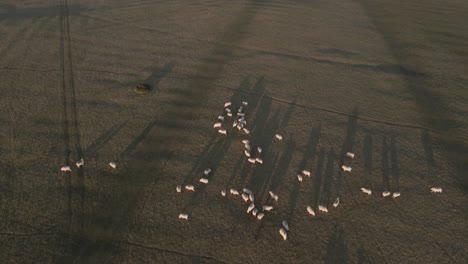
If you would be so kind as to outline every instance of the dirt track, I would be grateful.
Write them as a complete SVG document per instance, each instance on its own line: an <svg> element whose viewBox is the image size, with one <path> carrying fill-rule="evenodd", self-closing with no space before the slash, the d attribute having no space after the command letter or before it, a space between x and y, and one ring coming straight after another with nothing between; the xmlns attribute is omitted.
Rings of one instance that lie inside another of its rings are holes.
<svg viewBox="0 0 468 264"><path fill-rule="evenodd" d="M386 0L306 1L263 0L253 1L110 1L38 1L20 4L15 1L0 0L0 258L3 263L390 263L468 263L468 118L467 65L468 60L467 3L463 1L390 1ZM212 126L227 100L237 106L248 100L247 125L252 132L250 140L264 149L264 165L252 167L243 157L242 135L230 129L227 136L218 135ZM222 197L219 193L222 188L251 188L261 204L268 202L268 190L273 190L281 196L274 209L260 222L245 213L247 206L240 198ZM312 218L307 214L306 205L328 204L331 212ZM69 174L60 172L60 167L84 158L86 166ZM287 241L282 241L278 231L282 220L288 220L291 230ZM175 186L185 183L195 183L196 193L176 193ZM132 88L139 83L150 83L154 89L148 94L136 94ZM207 166L213 169L209 185L199 186L198 180ZM402 192L398 199L385 199L379 194L385 189ZM304 168L312 171L312 176L299 183L295 175ZM354 168L350 175L340 172L343 161ZM374 190L371 198L358 191L362 185ZM436 195L429 193L432 186L441 186L445 192ZM178 213L189 212L190 222L179 221ZM344 158L346 151L356 152L357 158L351 161ZM109 169L109 161L117 161L118 170ZM330 208L336 197L340 197L340 207ZM274 140L276 132L284 136L282 143Z"/></svg>

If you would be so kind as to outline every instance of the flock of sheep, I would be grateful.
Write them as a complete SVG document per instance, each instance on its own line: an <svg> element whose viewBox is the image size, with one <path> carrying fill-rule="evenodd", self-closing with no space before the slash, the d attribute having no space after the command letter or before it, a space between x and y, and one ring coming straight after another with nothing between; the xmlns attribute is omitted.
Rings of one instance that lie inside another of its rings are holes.
<svg viewBox="0 0 468 264"><path fill-rule="evenodd" d="M263 219L268 212L274 209L273 203L278 201L279 196L272 191L269 191L270 198L268 204L261 205L255 202L255 197L253 192L247 188L243 188L241 192L233 188L229 188L229 193L232 196L240 196L244 202L249 203L246 212L250 214L259 221ZM248 138L241 141L244 145L244 154L248 162L254 165L256 164L263 165L262 153L263 149L259 146L253 148ZM250 136L250 130L246 128L247 122L245 118L245 110L248 106L248 102L244 101L240 107L235 112L236 116L232 124L232 128L237 128L240 132ZM228 131L223 126L227 118L231 118L235 115L231 108L233 107L231 102L225 102L224 107L225 115L218 116L217 121L213 126L219 134L227 135ZM287 233L289 230L289 226L286 220L283 220L279 232L284 241L287 239ZM180 193L184 190L194 192L196 186L189 184L184 186L180 185L176 186L176 191ZM209 184L207 176L213 171L209 168L204 170L204 176L199 179L200 184ZM311 177L311 172L304 169L301 173L296 176L298 181L302 182L305 177ZM400 192L395 192L392 194L388 191L384 191L381 196L386 197L392 195L393 199L400 196ZM306 209L309 215L315 216L316 212L313 207L307 205ZM352 167L344 164L341 167L344 173L351 173ZM322 213L328 213L328 208L324 205L318 205L318 211ZM441 193L443 188L437 187L431 187L431 193ZM372 190L365 187L361 187L361 191L368 195L372 195ZM189 215L183 212L179 214L179 219L189 220ZM71 172L71 166L63 166L61 169L62 172ZM355 153L347 152L346 157L350 160L355 158ZM84 166L84 160L81 159L75 163L78 168ZM332 206L337 208L341 202L338 196ZM283 136L276 133L275 138L278 142L283 140ZM113 169L117 169L117 164L113 161L108 164ZM228 193L226 189L222 189L220 192L224 198Z"/></svg>

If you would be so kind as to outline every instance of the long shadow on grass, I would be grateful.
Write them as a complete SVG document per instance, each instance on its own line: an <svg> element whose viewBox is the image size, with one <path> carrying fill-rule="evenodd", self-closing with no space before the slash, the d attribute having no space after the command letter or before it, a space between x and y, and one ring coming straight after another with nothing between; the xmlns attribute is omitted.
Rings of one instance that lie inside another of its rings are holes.
<svg viewBox="0 0 468 264"><path fill-rule="evenodd" d="M373 145L372 136L371 134L367 134L364 140L364 146L363 153L364 161L364 165L366 172L366 174L364 182L364 186L368 186L367 187L372 189L372 180L373 160Z"/></svg>
<svg viewBox="0 0 468 264"><path fill-rule="evenodd" d="M324 260L325 264L343 264L347 263L347 249L346 244L344 239L343 228L340 224L335 223L332 234L329 240L327 248L327 253Z"/></svg>

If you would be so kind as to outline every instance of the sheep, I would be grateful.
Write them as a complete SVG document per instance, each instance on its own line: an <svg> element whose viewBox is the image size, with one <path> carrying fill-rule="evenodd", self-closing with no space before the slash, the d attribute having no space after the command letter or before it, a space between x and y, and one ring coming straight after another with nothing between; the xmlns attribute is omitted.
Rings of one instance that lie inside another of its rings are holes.
<svg viewBox="0 0 468 264"><path fill-rule="evenodd" d="M194 186L192 185L187 185L186 184L185 189L191 191L195 191Z"/></svg>
<svg viewBox="0 0 468 264"><path fill-rule="evenodd" d="M188 214L182 213L180 214L179 215L179 219L189 220L188 219Z"/></svg>
<svg viewBox="0 0 468 264"><path fill-rule="evenodd" d="M392 197L395 198L399 197L401 195L400 192L396 192L394 193L393 193Z"/></svg>
<svg viewBox="0 0 468 264"><path fill-rule="evenodd" d="M382 191L382 196L385 197L389 196L391 193L388 191L384 191L383 193Z"/></svg>
<svg viewBox="0 0 468 264"><path fill-rule="evenodd" d="M259 154L262 153L262 148L261 147L257 147L257 151Z"/></svg>
<svg viewBox="0 0 468 264"><path fill-rule="evenodd" d="M263 218L265 214L263 212L259 212L257 215L257 219L260 220Z"/></svg>
<svg viewBox="0 0 468 264"><path fill-rule="evenodd" d="M238 125L238 123L235 119L232 126L233 127L239 126Z"/></svg>
<svg viewBox="0 0 468 264"><path fill-rule="evenodd" d="M279 232L283 239L283 240L287 240L287 234L285 229L281 228L280 228Z"/></svg>
<svg viewBox="0 0 468 264"><path fill-rule="evenodd" d="M176 187L176 190L179 194L182 190L182 187L183 186L179 185Z"/></svg>
<svg viewBox="0 0 468 264"><path fill-rule="evenodd" d="M285 230L289 231L289 227L287 221L285 220L282 221L282 226L283 226Z"/></svg>
<svg viewBox="0 0 468 264"><path fill-rule="evenodd" d="M243 101L242 103L245 107L246 105L247 107L248 103L247 101Z"/></svg>
<svg viewBox="0 0 468 264"><path fill-rule="evenodd" d="M208 168L204 170L204 174L206 175L210 175L209 174L212 170L209 168Z"/></svg>
<svg viewBox="0 0 468 264"><path fill-rule="evenodd" d="M244 193L241 194L243 195L241 195L244 201L247 202L248 202L249 198L248 194Z"/></svg>
<svg viewBox="0 0 468 264"><path fill-rule="evenodd" d="M310 171L307 170L303 170L302 173L306 176L310 177L311 174Z"/></svg>
<svg viewBox="0 0 468 264"><path fill-rule="evenodd" d="M223 123L218 122L214 124L213 127L214 128L221 128L222 124Z"/></svg>
<svg viewBox="0 0 468 264"><path fill-rule="evenodd" d="M257 216L258 210L259 209L255 208L252 210L252 214L254 217Z"/></svg>
<svg viewBox="0 0 468 264"><path fill-rule="evenodd" d="M71 167L69 166L63 166L62 168L61 166L61 171L64 172L71 172Z"/></svg>
<svg viewBox="0 0 468 264"><path fill-rule="evenodd" d="M248 150L244 150L244 153L246 157L250 158L251 156L249 151Z"/></svg>
<svg viewBox="0 0 468 264"><path fill-rule="evenodd" d="M328 213L328 209L324 206L323 205L319 205L318 207L319 211L326 213Z"/></svg>
<svg viewBox="0 0 468 264"><path fill-rule="evenodd" d="M279 198L279 196L275 194L271 191L269 191L269 192L271 199L273 199L277 202Z"/></svg>
<svg viewBox="0 0 468 264"><path fill-rule="evenodd" d="M225 129L222 129L218 130L218 133L226 135L227 133Z"/></svg>
<svg viewBox="0 0 468 264"><path fill-rule="evenodd" d="M228 112L230 113L227 113L228 118L229 117L232 117L232 113Z"/></svg>
<svg viewBox="0 0 468 264"><path fill-rule="evenodd" d="M264 205L262 208L263 211L269 211L273 209L273 206L268 205Z"/></svg>
<svg viewBox="0 0 468 264"><path fill-rule="evenodd" d="M245 113L239 112L238 111L237 115L243 117L245 116Z"/></svg>
<svg viewBox="0 0 468 264"><path fill-rule="evenodd" d="M263 164L263 160L260 158L256 158L255 161L256 159L256 163Z"/></svg>
<svg viewBox="0 0 468 264"><path fill-rule="evenodd" d="M298 181L301 182L302 182L303 179L301 174L298 174L297 177Z"/></svg>
<svg viewBox="0 0 468 264"><path fill-rule="evenodd" d="M250 144L245 144L244 146L246 151L247 150L249 153L251 150Z"/></svg>
<svg viewBox="0 0 468 264"><path fill-rule="evenodd" d="M222 123L225 119L225 117L224 116L218 116L218 121L219 119Z"/></svg>
<svg viewBox="0 0 468 264"><path fill-rule="evenodd" d="M354 153L348 152L347 151L346 156L349 158L354 159L355 155Z"/></svg>
<svg viewBox="0 0 468 264"><path fill-rule="evenodd" d="M230 192L232 195L239 195L239 192L236 190L232 188L231 187Z"/></svg>
<svg viewBox="0 0 468 264"><path fill-rule="evenodd" d="M442 193L442 188L438 187L432 187L431 190L432 193Z"/></svg>
<svg viewBox="0 0 468 264"><path fill-rule="evenodd" d="M115 162L111 162L109 163L110 167L113 167L111 168L116 169L117 165Z"/></svg>
<svg viewBox="0 0 468 264"><path fill-rule="evenodd" d="M254 203L251 203L248 208L247 211L247 213L250 213L255 207Z"/></svg>
<svg viewBox="0 0 468 264"><path fill-rule="evenodd" d="M333 207L336 207L334 208L338 207L338 206L340 202L339 198L338 196L333 204Z"/></svg>
<svg viewBox="0 0 468 264"><path fill-rule="evenodd" d="M252 158L249 158L248 161L249 162L253 164L257 163L256 162L256 159Z"/></svg>
<svg viewBox="0 0 468 264"><path fill-rule="evenodd" d="M75 163L78 168L81 168L79 167L84 166L84 159L83 158L81 159Z"/></svg>
<svg viewBox="0 0 468 264"><path fill-rule="evenodd" d="M251 192L248 196L249 200L253 203L255 199L254 200L254 196Z"/></svg>
<svg viewBox="0 0 468 264"><path fill-rule="evenodd" d="M248 134L249 135L250 134L250 130L246 129L248 128L243 128L244 133Z"/></svg>
<svg viewBox="0 0 468 264"><path fill-rule="evenodd" d="M369 194L367 195L372 195L372 191L371 190L364 187L363 188L362 186L360 190L364 193Z"/></svg>
<svg viewBox="0 0 468 264"><path fill-rule="evenodd" d="M225 110L227 113L231 113L232 112L230 108L225 108Z"/></svg>
<svg viewBox="0 0 468 264"><path fill-rule="evenodd" d="M199 182L204 183L202 184L206 184L210 181L206 178L200 178Z"/></svg>
<svg viewBox="0 0 468 264"><path fill-rule="evenodd" d="M221 190L221 194L224 198L226 195L226 190L224 189Z"/></svg>
<svg viewBox="0 0 468 264"><path fill-rule="evenodd" d="M277 140L282 141L283 137L281 136L283 135L277 134L275 136Z"/></svg>
<svg viewBox="0 0 468 264"><path fill-rule="evenodd" d="M243 188L243 192L247 194L252 194L252 191L251 190L247 188Z"/></svg>
<svg viewBox="0 0 468 264"><path fill-rule="evenodd" d="M226 108L232 105L233 104L229 101L225 103L224 106Z"/></svg>
<svg viewBox="0 0 468 264"><path fill-rule="evenodd" d="M316 215L314 210L313 210L311 206L307 206L307 211L310 215L315 216Z"/></svg>
<svg viewBox="0 0 468 264"><path fill-rule="evenodd" d="M250 143L249 140L245 139L241 141L243 142L241 143L245 144L249 144Z"/></svg>
<svg viewBox="0 0 468 264"><path fill-rule="evenodd" d="M342 168L344 172L351 172L352 168L348 166L343 165Z"/></svg>

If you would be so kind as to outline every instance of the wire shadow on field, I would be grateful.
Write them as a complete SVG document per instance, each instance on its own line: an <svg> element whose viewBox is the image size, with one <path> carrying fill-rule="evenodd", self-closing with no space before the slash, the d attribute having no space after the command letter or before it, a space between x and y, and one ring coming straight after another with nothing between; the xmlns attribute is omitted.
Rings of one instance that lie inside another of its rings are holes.
<svg viewBox="0 0 468 264"><path fill-rule="evenodd" d="M324 263L329 264L343 264L347 263L347 248L346 243L344 239L344 235L343 228L341 224L335 223L331 237L329 239L327 247L327 253L324 260Z"/></svg>

